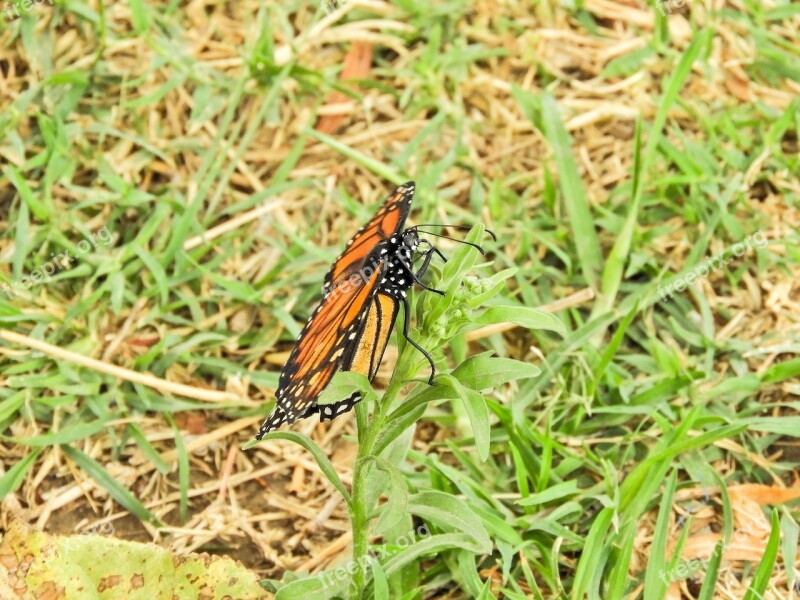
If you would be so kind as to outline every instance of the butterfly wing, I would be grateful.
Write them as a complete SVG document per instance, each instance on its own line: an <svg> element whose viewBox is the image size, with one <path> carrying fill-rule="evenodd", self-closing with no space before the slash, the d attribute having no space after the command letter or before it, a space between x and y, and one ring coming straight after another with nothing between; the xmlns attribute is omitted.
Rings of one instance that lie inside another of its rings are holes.
<svg viewBox="0 0 800 600"><path fill-rule="evenodd" d="M345 358L344 370L356 372L366 376L371 381L376 375L390 336L398 311L399 304L395 299L384 293L378 292L373 297L358 336L352 353Z"/></svg>
<svg viewBox="0 0 800 600"><path fill-rule="evenodd" d="M357 392L342 401L331 405L317 406L315 401L338 370L353 370L373 378L381 361L397 312L397 304L387 295L377 293L386 265L384 261L368 265L368 259L377 246L401 232L409 212L415 188L414 182L407 182L394 190L374 217L349 241L345 250L336 260L325 278L325 297L302 331L280 377L275 408L259 430L256 439L283 425L319 412L325 421L349 410L361 398Z"/></svg>
<svg viewBox="0 0 800 600"><path fill-rule="evenodd" d="M352 237L343 253L336 259L332 267L325 277L325 288L329 289L340 284L363 267L366 259L374 248L380 243L387 240L402 230L409 211L415 188L413 180L397 187L387 199L381 208L373 218Z"/></svg>
<svg viewBox="0 0 800 600"><path fill-rule="evenodd" d="M380 263L365 277L346 281L328 292L303 329L281 374L276 395L277 400L275 408L259 430L256 439L260 439L268 432L281 426L317 412L316 400L338 370L342 368L346 356L350 356L358 343L358 334L369 311L364 308L372 306L372 301L383 278L386 263Z"/></svg>
<svg viewBox="0 0 800 600"><path fill-rule="evenodd" d="M366 314L350 352L346 354L343 364L343 370L356 372L366 376L371 381L376 375L389 340L398 311L398 302L387 294L379 292L375 294L371 300ZM351 396L335 403L317 406L316 411L320 413L320 420L331 420L351 410L355 404L361 400L360 392L354 392Z"/></svg>

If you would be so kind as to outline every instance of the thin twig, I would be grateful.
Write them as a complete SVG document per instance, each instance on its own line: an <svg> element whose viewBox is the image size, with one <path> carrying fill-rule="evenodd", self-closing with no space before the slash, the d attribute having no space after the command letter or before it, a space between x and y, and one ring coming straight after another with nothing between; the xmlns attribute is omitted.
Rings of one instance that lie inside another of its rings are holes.
<svg viewBox="0 0 800 600"><path fill-rule="evenodd" d="M30 337L10 331L0 331L0 338L12 343L23 345L42 352L54 358L69 361L84 367L124 380L144 385L155 389L163 393L168 393L205 402L249 404L249 400L228 392L199 388L169 381L147 374L138 372L78 354Z"/></svg>
<svg viewBox="0 0 800 600"><path fill-rule="evenodd" d="M131 329L139 314L147 304L147 298L140 298L134 305L125 321L115 337L108 345L103 353L101 360L106 363L110 362L119 347Z"/></svg>
<svg viewBox="0 0 800 600"><path fill-rule="evenodd" d="M343 534L321 552L317 552L314 557L299 565L295 570L301 572L305 571L309 572L314 568L325 562L329 558L337 554L346 548L352 542L352 534L349 532Z"/></svg>
<svg viewBox="0 0 800 600"><path fill-rule="evenodd" d="M242 225L254 220L284 205L285 201L281 200L277 200L258 207L235 217L210 229L202 234L189 239L183 244L183 249L187 251L210 241L228 232L236 229Z"/></svg>
<svg viewBox="0 0 800 600"><path fill-rule="evenodd" d="M231 444L228 450L228 454L224 464L220 480L220 485L217 498L217 502L223 502L227 493L228 487L228 481L232 473L238 451L238 446L235 444Z"/></svg>

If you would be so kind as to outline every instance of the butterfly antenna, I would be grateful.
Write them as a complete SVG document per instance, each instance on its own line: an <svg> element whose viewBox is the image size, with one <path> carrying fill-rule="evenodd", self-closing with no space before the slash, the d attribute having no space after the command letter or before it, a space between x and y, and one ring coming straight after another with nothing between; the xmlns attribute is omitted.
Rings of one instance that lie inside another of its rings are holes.
<svg viewBox="0 0 800 600"><path fill-rule="evenodd" d="M413 227L413 229L417 229L420 227L449 227L458 230L464 231L468 231L472 229L472 226L464 225L435 224L434 224L420 224ZM495 242L497 241L497 237L493 231L488 229L483 230L490 235ZM454 238L446 238L451 240ZM425 233L431 233L429 232L422 232ZM452 241L458 241L457 239ZM446 237L444 236L438 236L441 237Z"/></svg>
<svg viewBox="0 0 800 600"><path fill-rule="evenodd" d="M453 238L440 234L424 231L420 231L415 228L419 233L430 235L439 238L447 239L457 243L468 245L477 249L482 255L486 254L484 249L480 245L470 242Z"/></svg>

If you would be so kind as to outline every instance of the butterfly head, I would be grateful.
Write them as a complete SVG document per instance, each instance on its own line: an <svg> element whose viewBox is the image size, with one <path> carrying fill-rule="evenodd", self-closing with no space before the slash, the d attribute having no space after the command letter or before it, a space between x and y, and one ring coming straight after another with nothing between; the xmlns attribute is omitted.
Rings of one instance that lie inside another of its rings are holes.
<svg viewBox="0 0 800 600"><path fill-rule="evenodd" d="M405 249L410 253L412 253L416 250L420 243L420 239L416 230L414 229L406 229L402 234L401 246Z"/></svg>

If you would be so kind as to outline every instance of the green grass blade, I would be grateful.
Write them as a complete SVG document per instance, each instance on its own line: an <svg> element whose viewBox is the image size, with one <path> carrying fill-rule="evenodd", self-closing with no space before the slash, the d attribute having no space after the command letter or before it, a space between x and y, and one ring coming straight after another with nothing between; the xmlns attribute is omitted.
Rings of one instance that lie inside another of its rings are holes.
<svg viewBox="0 0 800 600"><path fill-rule="evenodd" d="M544 93L541 98L541 108L545 134L553 150L559 177L559 184L564 200L567 214L575 243L575 248L585 280L594 290L598 290L599 276L602 270L603 258L587 194L579 174L572 152L572 139L563 124L556 101L550 94Z"/></svg>
<svg viewBox="0 0 800 600"><path fill-rule="evenodd" d="M4 175L16 189L23 202L37 219L44 222L48 220L52 214L52 210L51 206L40 199L31 189L22 173L15 167L9 164L2 169Z"/></svg>
<svg viewBox="0 0 800 600"><path fill-rule="evenodd" d="M157 526L162 526L160 520L145 507L128 489L124 487L101 465L85 453L67 445L62 445L62 449L71 460L108 492L111 497L127 510L141 520Z"/></svg>
<svg viewBox="0 0 800 600"><path fill-rule="evenodd" d="M153 446L146 438L144 434L138 426L130 422L127 426L127 431L131 437L135 440L140 450L163 476L170 472L170 468Z"/></svg>
<svg viewBox="0 0 800 600"><path fill-rule="evenodd" d="M636 138L634 152L633 195L623 228L616 237L615 242L609 255L603 274L601 294L593 310L593 315L603 314L613 307L620 286L631 247L643 195L644 179L652 170L658 147L669 110L675 102L691 71L692 66L700 53L708 44L712 31L704 30L692 40L667 84L651 129L649 139L643 154L640 159L640 123L637 123Z"/></svg>
<svg viewBox="0 0 800 600"><path fill-rule="evenodd" d="M28 470L35 461L42 449L38 448L31 452L21 460L17 462L5 473L0 478L0 499L4 498L6 495L15 491L23 481Z"/></svg>
<svg viewBox="0 0 800 600"><path fill-rule="evenodd" d="M332 464L323 451L311 439L304 435L289 431L273 431L265 435L260 441L252 440L243 446L244 450L273 439L282 439L294 442L307 450L312 454L323 473L330 482L341 494L349 505L351 501L350 495L345 487Z"/></svg>
<svg viewBox="0 0 800 600"><path fill-rule="evenodd" d="M770 535L764 553L755 573L752 581L743 599L744 600L762 600L765 592L770 581L777 557L780 545L780 524L778 514L778 509L773 509L771 521L772 526Z"/></svg>
<svg viewBox="0 0 800 600"><path fill-rule="evenodd" d="M583 547L576 571L573 589L571 596L572 600L581 600L589 594L592 581L601 565L600 559L604 551L606 536L614 515L614 510L607 506L595 517Z"/></svg>
<svg viewBox="0 0 800 600"><path fill-rule="evenodd" d="M672 512L672 505L677 483L677 471L673 470L666 484L660 507L646 568L645 575L644 596L649 599L661 600L665 597L668 590L668 580L663 575L667 568L666 549L669 536L670 517Z"/></svg>
<svg viewBox="0 0 800 600"><path fill-rule="evenodd" d="M715 546L714 551L707 565L707 571L702 586L700 594L696 600L713 600L719 575L719 567L721 562L724 549L723 539L720 539Z"/></svg>
<svg viewBox="0 0 800 600"><path fill-rule="evenodd" d="M190 481L189 459L182 433L175 423L171 415L166 415L168 421L172 427L174 432L175 445L178 457L179 500L179 509L180 519L182 524L186 522L188 518L188 493Z"/></svg>
<svg viewBox="0 0 800 600"><path fill-rule="evenodd" d="M324 143L344 156L379 176L379 177L396 185L400 185L406 182L408 178L385 165L383 161L371 158L360 152L340 142L334 138L328 135L312 129L306 129L303 133L311 136L319 141Z"/></svg>

